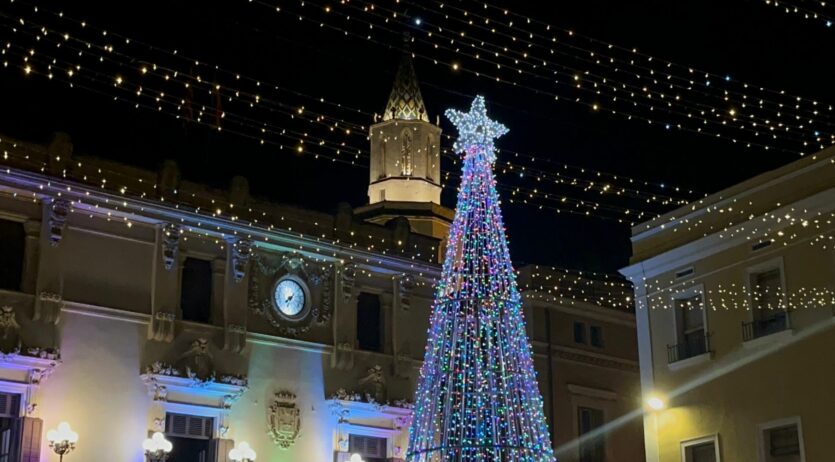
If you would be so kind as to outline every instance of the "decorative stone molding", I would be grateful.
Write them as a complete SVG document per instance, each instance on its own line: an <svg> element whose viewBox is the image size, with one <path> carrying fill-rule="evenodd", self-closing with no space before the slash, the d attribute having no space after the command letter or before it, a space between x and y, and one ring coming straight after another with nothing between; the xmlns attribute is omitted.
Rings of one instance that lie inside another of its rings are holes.
<svg viewBox="0 0 835 462"><path fill-rule="evenodd" d="M21 395L21 412L27 416L32 416L36 409L35 393L38 387L47 380L61 363L60 350L47 348L33 347L20 352L0 353L0 390Z"/></svg>
<svg viewBox="0 0 835 462"><path fill-rule="evenodd" d="M247 379L234 376L225 376L217 379L213 376L207 379L201 379L184 375L179 371L164 364L158 369L150 365L140 377L142 381L146 386L150 397L156 402L164 403L168 401L196 406L227 410L248 390Z"/></svg>
<svg viewBox="0 0 835 462"><path fill-rule="evenodd" d="M329 321L332 314L333 264L313 264L301 257L288 254L255 253L252 259L253 267L249 282L249 304L252 311L266 319L272 325L278 329L281 335L295 337L308 331L315 324L322 325ZM291 320L278 315L275 310L272 291L275 282L286 276L293 276L308 284L310 289L311 303L309 313L305 317Z"/></svg>
<svg viewBox="0 0 835 462"><path fill-rule="evenodd" d="M232 251L232 269L235 282L238 283L242 281L246 275L249 260L252 254L252 241L247 239L236 239L234 238L229 241Z"/></svg>
<svg viewBox="0 0 835 462"><path fill-rule="evenodd" d="M157 341L165 342L169 343L174 340L176 315L174 313L162 312L155 312L149 325L149 339Z"/></svg>
<svg viewBox="0 0 835 462"><path fill-rule="evenodd" d="M296 404L296 396L292 393L285 391L275 393L273 402L270 406L268 420L268 433L278 447L283 450L290 448L297 440L300 433L301 423L300 410Z"/></svg>
<svg viewBox="0 0 835 462"><path fill-rule="evenodd" d="M244 349L246 345L247 329L245 326L234 324L227 324L224 329L224 349L233 353L241 353Z"/></svg>
<svg viewBox="0 0 835 462"><path fill-rule="evenodd" d="M46 291L41 291L35 304L33 320L38 320L47 323L56 324L59 322L61 312L64 306L62 295L57 293Z"/></svg>
<svg viewBox="0 0 835 462"><path fill-rule="evenodd" d="M204 338L199 338L192 341L188 350L181 355L178 360L181 369L183 369L188 377L203 380L214 379L214 373L213 355L210 351L210 341Z"/></svg>
<svg viewBox="0 0 835 462"><path fill-rule="evenodd" d="M64 199L53 199L49 209L49 215L48 219L50 243L54 246L58 246L63 237L67 217L70 209L70 205L68 201Z"/></svg>
<svg viewBox="0 0 835 462"><path fill-rule="evenodd" d="M414 276L409 274L404 274L398 278L397 282L398 296L398 300L400 308L405 311L409 311L411 307L411 296L416 284Z"/></svg>
<svg viewBox="0 0 835 462"><path fill-rule="evenodd" d="M179 242L181 234L181 230L180 225L169 223L163 226L162 244L163 246L162 254L164 266L169 271L173 269L177 261L177 257L179 250Z"/></svg>
<svg viewBox="0 0 835 462"><path fill-rule="evenodd" d="M407 442L408 429L412 419L413 410L411 405L403 406L366 402L359 399L360 394L352 394L341 390L328 401L329 408L336 421L335 439L336 461L348 461L349 436L353 434L387 438L389 440L388 457L402 457L402 451ZM401 401L396 403L406 403Z"/></svg>

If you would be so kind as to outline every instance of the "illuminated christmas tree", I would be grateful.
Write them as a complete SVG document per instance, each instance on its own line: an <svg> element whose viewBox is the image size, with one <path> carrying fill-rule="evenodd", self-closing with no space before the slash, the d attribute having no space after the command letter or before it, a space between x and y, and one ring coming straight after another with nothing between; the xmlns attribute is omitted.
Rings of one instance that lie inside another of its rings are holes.
<svg viewBox="0 0 835 462"><path fill-rule="evenodd" d="M414 417L411 428L407 460L417 462L446 462L553 461L554 457L543 412L543 403L537 384L522 312L522 304L510 259L492 167L495 161L494 139L506 133L506 127L488 118L483 97L477 96L468 114L449 109L445 114L460 130L455 150L463 154L463 171L455 217L450 231L448 245L431 317L428 342L417 390Z"/></svg>

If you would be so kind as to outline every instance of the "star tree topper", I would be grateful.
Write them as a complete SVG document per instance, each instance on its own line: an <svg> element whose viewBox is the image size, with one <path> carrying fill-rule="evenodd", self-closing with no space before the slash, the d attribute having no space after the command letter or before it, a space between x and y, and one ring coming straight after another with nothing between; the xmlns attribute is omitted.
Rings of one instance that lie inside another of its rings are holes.
<svg viewBox="0 0 835 462"><path fill-rule="evenodd" d="M494 151L494 139L506 134L508 130L504 125L488 118L486 111L485 98L479 94L472 102L470 112L466 113L453 109L449 109L444 113L458 129L459 135L453 147L456 152L467 154L477 151L483 151L488 161L492 164L496 158Z"/></svg>

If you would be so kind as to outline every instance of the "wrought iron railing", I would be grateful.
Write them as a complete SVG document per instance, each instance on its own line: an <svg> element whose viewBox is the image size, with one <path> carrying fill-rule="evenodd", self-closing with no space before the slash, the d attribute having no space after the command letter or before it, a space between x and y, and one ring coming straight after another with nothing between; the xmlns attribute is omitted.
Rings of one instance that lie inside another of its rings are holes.
<svg viewBox="0 0 835 462"><path fill-rule="evenodd" d="M667 346L668 363L672 363L710 352L710 333L705 333L704 335L696 336L677 344Z"/></svg>
<svg viewBox="0 0 835 462"><path fill-rule="evenodd" d="M747 341L777 333L788 329L788 311L782 311L769 316L748 322L742 322L742 329L743 341Z"/></svg>

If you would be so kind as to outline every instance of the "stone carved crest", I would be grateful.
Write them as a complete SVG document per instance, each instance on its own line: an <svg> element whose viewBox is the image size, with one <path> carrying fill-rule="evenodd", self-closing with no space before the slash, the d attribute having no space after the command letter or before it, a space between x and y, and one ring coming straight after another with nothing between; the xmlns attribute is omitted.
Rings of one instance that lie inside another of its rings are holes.
<svg viewBox="0 0 835 462"><path fill-rule="evenodd" d="M332 313L333 266L329 264L314 264L301 257L284 254L255 253L252 258L253 262L252 272L249 282L249 304L252 311L268 320L272 325L278 328L281 335L297 336L308 331L314 323L321 325L329 321ZM276 281L288 275L293 275L310 285L310 310L308 315L297 320L284 319L275 313L272 288Z"/></svg>
<svg viewBox="0 0 835 462"><path fill-rule="evenodd" d="M167 270L172 270L177 259L181 230L178 225L169 223L163 227L163 245L162 254L164 266Z"/></svg>
<svg viewBox="0 0 835 462"><path fill-rule="evenodd" d="M385 402L386 398L386 382L382 366L377 365L368 369L367 375L359 380L359 385L365 389L366 395L372 398L374 402L381 403Z"/></svg>
<svg viewBox="0 0 835 462"><path fill-rule="evenodd" d="M299 436L301 423L300 410L296 404L296 396L292 393L283 391L275 394L273 402L270 406L268 420L268 433L278 447L285 450L291 447L297 440Z"/></svg>
<svg viewBox="0 0 835 462"><path fill-rule="evenodd" d="M53 246L57 246L62 239L67 217L70 209L69 201L62 199L54 199L50 206L50 211L48 220L50 241Z"/></svg>
<svg viewBox="0 0 835 462"><path fill-rule="evenodd" d="M208 340L203 338L198 338L192 342L189 349L180 356L179 362L185 371L187 376L203 380L213 376L214 371L213 362L213 356L210 350L210 345Z"/></svg>
<svg viewBox="0 0 835 462"><path fill-rule="evenodd" d="M248 263L252 254L252 242L247 239L235 239L230 242L232 253L232 269L235 282L241 282L246 274Z"/></svg>

